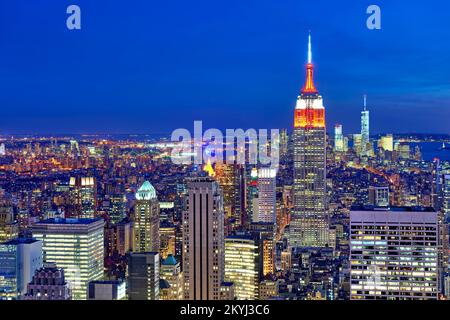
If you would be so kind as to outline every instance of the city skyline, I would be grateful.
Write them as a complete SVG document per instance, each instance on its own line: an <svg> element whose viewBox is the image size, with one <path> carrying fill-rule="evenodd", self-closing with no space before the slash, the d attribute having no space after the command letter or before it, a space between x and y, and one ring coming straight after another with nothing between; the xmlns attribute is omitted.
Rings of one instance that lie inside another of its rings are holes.
<svg viewBox="0 0 450 320"><path fill-rule="evenodd" d="M215 3L172 6L138 3L118 8L112 0L93 21L98 4L83 2L52 6L44 0L44 4L7 4L18 23L5 19L9 34L0 26L0 42L13 50L0 51L0 106L5 105L0 124L0 300L146 300L185 301L184 307L161 306L164 311L181 315L275 315L274 301L357 300L450 300L450 135L447 115L450 105L434 103L450 101L450 89L446 85L447 64L439 65L450 45L433 43L435 23L442 12L420 21L432 23L423 31L418 24L399 35L395 33L408 25L398 14L426 13L430 6L413 4L407 8L381 0L377 5L334 3L323 0L312 3L289 1L278 7L267 1L238 3ZM66 13L66 25L53 29L55 11ZM8 128L34 130L34 134L12 135ZM44 22L28 33L23 27L37 21ZM148 14L145 27L139 15L133 17L134 10ZM297 17L294 8L301 10L302 21L286 19ZM59 130L81 132L62 136ZM420 44L416 41L419 34L427 35ZM348 30L361 23L361 31ZM284 100L284 95L292 96L293 103ZM353 107L353 95L360 101ZM162 29L153 30L155 21ZM53 45L54 35L61 41ZM218 308L208 306L214 300Z"/></svg>
<svg viewBox="0 0 450 320"><path fill-rule="evenodd" d="M194 120L203 120L208 127L248 128L252 127L287 128L293 126L288 112L295 104L294 96L300 90L306 52L303 44L304 34L310 29L316 41L313 45L317 55L317 83L326 97L328 124L341 123L345 132L358 132L362 95L367 93L373 132L418 133L450 133L446 119L450 114L450 92L445 75L450 71L444 61L450 50L443 22L449 10L437 10L424 4L411 4L407 6L378 1L383 10L381 30L368 30L365 26L367 4L336 3L323 0L316 3L290 2L280 6L266 1L245 5L195 4L191 7L141 3L119 10L117 1L104 8L99 4L79 2L82 12L82 30L70 31L65 28L65 7L46 1L40 4L26 5L21 1L5 4L1 38L6 49L0 52L1 85L0 105L4 106L0 127L0 134L41 133L168 133L178 127L190 127ZM419 14L428 28L409 24L410 18ZM168 13L177 23L173 25L161 20ZM185 16L184 9L189 9L193 16ZM450 6L442 1L441 8ZM97 14L101 9L104 18Z"/></svg>

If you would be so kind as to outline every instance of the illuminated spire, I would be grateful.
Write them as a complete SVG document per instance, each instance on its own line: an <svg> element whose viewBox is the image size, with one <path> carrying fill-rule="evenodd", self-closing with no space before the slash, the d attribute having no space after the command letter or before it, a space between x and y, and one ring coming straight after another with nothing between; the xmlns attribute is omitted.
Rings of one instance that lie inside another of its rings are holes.
<svg viewBox="0 0 450 320"><path fill-rule="evenodd" d="M309 31L308 42L308 64L311 64L312 62L312 55L311 38L311 34Z"/></svg>
<svg viewBox="0 0 450 320"><path fill-rule="evenodd" d="M367 105L367 95L366 94L362 97L364 97L364 111L366 111Z"/></svg>
<svg viewBox="0 0 450 320"><path fill-rule="evenodd" d="M311 35L309 32L308 41L308 58L306 79L306 83L304 87L301 92L303 94L317 94L318 92L314 85L313 78L313 71L312 56Z"/></svg>

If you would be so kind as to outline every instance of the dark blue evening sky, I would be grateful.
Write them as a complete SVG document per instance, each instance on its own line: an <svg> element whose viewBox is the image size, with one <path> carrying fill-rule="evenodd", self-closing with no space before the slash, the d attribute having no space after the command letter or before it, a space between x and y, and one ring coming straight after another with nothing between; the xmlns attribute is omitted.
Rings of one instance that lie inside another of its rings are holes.
<svg viewBox="0 0 450 320"><path fill-rule="evenodd" d="M204 120L204 127L233 128L291 128L295 99L304 81L308 29L312 31L316 84L325 101L329 129L337 122L343 123L345 133L359 131L359 120L363 94L368 93L372 132L429 132L450 133L450 3L446 0L414 1L386 0L310 0L211 0L205 1L101 0L0 0L0 134L21 133L167 133L178 127L192 128L194 120ZM82 31L69 31L66 27L66 7L71 4L80 5L82 13ZM382 31L371 31L366 28L366 8L372 3L382 8Z"/></svg>

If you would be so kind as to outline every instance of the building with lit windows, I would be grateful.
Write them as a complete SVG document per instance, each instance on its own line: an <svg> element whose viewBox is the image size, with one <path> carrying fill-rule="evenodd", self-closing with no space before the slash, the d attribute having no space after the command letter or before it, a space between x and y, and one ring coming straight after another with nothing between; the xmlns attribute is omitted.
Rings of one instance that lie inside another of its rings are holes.
<svg viewBox="0 0 450 320"><path fill-rule="evenodd" d="M392 134L388 134L386 135L381 137L379 143L380 146L383 150L392 152L394 149L394 141L393 136Z"/></svg>
<svg viewBox="0 0 450 320"><path fill-rule="evenodd" d="M443 201L443 205L442 205L444 213L446 217L450 217L450 174L445 174L444 176L443 183L442 192L443 190L443 195L442 199Z"/></svg>
<svg viewBox="0 0 450 320"><path fill-rule="evenodd" d="M77 219L71 218L65 219L53 218L38 222L32 226L32 233L35 238L42 241L42 245L44 254L43 258L46 263L54 263L59 267L64 269L66 280L69 282L72 289L72 296L74 300L85 300L87 296L87 286L90 281L101 279L103 277L104 253L104 223L103 219L97 219L85 218Z"/></svg>
<svg viewBox="0 0 450 320"><path fill-rule="evenodd" d="M160 248L159 227L160 223L159 204L156 194L156 190L150 182L145 181L135 194L136 200L134 213L132 217L134 233L133 252L159 252Z"/></svg>
<svg viewBox="0 0 450 320"><path fill-rule="evenodd" d="M259 277L262 278L268 275L275 273L275 238L276 226L272 223L253 223L249 225L249 231L257 242L259 249Z"/></svg>
<svg viewBox="0 0 450 320"><path fill-rule="evenodd" d="M237 164L217 163L215 167L215 177L223 193L224 211L225 216L233 227L239 227L242 223L243 214L245 211L245 171L243 166Z"/></svg>
<svg viewBox="0 0 450 320"><path fill-rule="evenodd" d="M64 269L58 267L54 264L46 264L41 269L36 270L32 280L27 287L27 292L24 298L26 300L71 300L71 290L69 285L64 276Z"/></svg>
<svg viewBox="0 0 450 320"><path fill-rule="evenodd" d="M14 218L13 207L5 203L4 204L0 203L0 243L17 238L19 233L19 226L18 222Z"/></svg>
<svg viewBox="0 0 450 320"><path fill-rule="evenodd" d="M259 253L258 240L250 236L242 235L237 235L225 238L225 281L234 283L235 289L235 297L239 300L254 300L258 297L259 271Z"/></svg>
<svg viewBox="0 0 450 320"><path fill-rule="evenodd" d="M159 300L160 294L160 260L158 252L140 252L136 253L132 252L128 256L128 288L129 300Z"/></svg>
<svg viewBox="0 0 450 320"><path fill-rule="evenodd" d="M342 125L340 124L336 124L334 134L335 134L334 139L334 151L337 152L344 152L344 138L343 134Z"/></svg>
<svg viewBox="0 0 450 320"><path fill-rule="evenodd" d="M276 169L270 168L260 168L258 174L258 212L257 221L253 222L259 222L276 223Z"/></svg>
<svg viewBox="0 0 450 320"><path fill-rule="evenodd" d="M97 206L97 179L94 177L71 177L69 181L69 185L70 205L69 210L71 214L71 217L78 218L93 218L96 216Z"/></svg>
<svg viewBox="0 0 450 320"><path fill-rule="evenodd" d="M351 293L350 298L354 300L362 299L366 300L383 299L396 300L437 299L439 287L438 252L439 248L438 237L438 214L430 208L420 208L416 209L403 207L381 208L371 207L373 208L356 208L350 212L350 267Z"/></svg>
<svg viewBox="0 0 450 320"><path fill-rule="evenodd" d="M370 149L368 145L370 142L369 121L369 110L367 110L367 102L366 104L367 98L365 94L364 97L364 108L362 112L361 110L361 155L366 156L367 156Z"/></svg>
<svg viewBox="0 0 450 320"><path fill-rule="evenodd" d="M183 229L183 250L184 298L187 300L221 300L221 294L220 290L224 277L224 217L222 192L217 182L213 179L209 177L188 178L187 183L188 192L185 199L185 208L182 221Z"/></svg>
<svg viewBox="0 0 450 320"><path fill-rule="evenodd" d="M183 300L183 275L181 271L181 267L179 262L175 258L173 255L168 255L161 263L160 278L166 280L169 285L166 291L165 298L167 300Z"/></svg>
<svg viewBox="0 0 450 320"><path fill-rule="evenodd" d="M41 268L43 264L42 253L42 242L36 239L30 238L16 238L0 244L0 300L12 300L19 299L27 293L27 284L32 280L35 270Z"/></svg>
<svg viewBox="0 0 450 320"><path fill-rule="evenodd" d="M309 36L308 55L308 62L306 66L306 83L297 100L295 111L293 140L294 148L294 208L291 216L289 242L291 247L324 247L328 244L329 225L326 200L326 136L325 111L322 98L315 86L313 80L313 69L311 49L311 36Z"/></svg>

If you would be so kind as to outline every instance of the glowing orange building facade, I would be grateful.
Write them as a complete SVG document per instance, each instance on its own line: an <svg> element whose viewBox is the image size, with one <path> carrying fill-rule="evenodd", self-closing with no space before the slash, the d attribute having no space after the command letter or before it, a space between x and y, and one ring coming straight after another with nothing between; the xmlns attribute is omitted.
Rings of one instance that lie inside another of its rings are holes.
<svg viewBox="0 0 450 320"><path fill-rule="evenodd" d="M313 67L311 56L311 39L309 36L308 61L306 68L306 83L298 97L294 115L294 135L293 139L294 145L294 206L290 226L290 246L295 247L325 247L328 243L329 226L326 199L326 137L325 110L322 99L314 85L313 76Z"/></svg>

